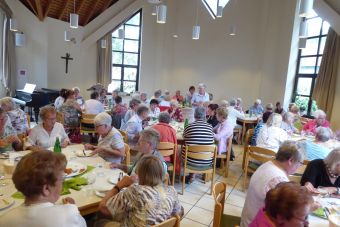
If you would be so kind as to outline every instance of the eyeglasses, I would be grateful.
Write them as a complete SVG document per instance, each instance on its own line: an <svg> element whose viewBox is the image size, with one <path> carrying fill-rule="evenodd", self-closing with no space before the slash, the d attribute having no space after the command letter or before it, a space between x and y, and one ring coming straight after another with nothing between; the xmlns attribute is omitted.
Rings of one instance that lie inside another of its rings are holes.
<svg viewBox="0 0 340 227"><path fill-rule="evenodd" d="M298 220L303 223L304 226L308 226L309 225L308 216L307 214L304 218L294 216L294 218Z"/></svg>

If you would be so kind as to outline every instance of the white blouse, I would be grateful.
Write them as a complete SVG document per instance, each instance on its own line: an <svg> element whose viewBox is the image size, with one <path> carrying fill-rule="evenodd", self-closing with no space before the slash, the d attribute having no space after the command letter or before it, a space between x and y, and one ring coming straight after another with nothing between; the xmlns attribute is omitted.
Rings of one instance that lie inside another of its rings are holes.
<svg viewBox="0 0 340 227"><path fill-rule="evenodd" d="M288 140L288 136L287 132L282 129L278 127L274 126L267 127L265 124L261 129L258 136L256 140L256 145L260 147L262 147L275 151L277 151L282 143L287 140Z"/></svg>

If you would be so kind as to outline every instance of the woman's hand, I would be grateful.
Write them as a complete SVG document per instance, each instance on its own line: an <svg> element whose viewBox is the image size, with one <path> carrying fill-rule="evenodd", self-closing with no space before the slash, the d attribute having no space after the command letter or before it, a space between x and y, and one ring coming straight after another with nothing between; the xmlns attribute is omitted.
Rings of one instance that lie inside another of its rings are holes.
<svg viewBox="0 0 340 227"><path fill-rule="evenodd" d="M62 149L63 148L68 147L66 146L70 143L69 142L66 138L61 144Z"/></svg>
<svg viewBox="0 0 340 227"><path fill-rule="evenodd" d="M117 183L117 187L120 189L127 187L128 187L132 184L134 183L135 178L129 176L125 176Z"/></svg>
<svg viewBox="0 0 340 227"><path fill-rule="evenodd" d="M93 150L94 148L94 146L90 144L85 144L84 147L86 150Z"/></svg>
<svg viewBox="0 0 340 227"><path fill-rule="evenodd" d="M66 197L62 199L62 203L65 204L75 204L75 202L73 198L69 197Z"/></svg>
<svg viewBox="0 0 340 227"><path fill-rule="evenodd" d="M94 155L98 153L103 151L103 148L102 148L98 146L93 146L93 150L94 149L91 153L91 155Z"/></svg>
<svg viewBox="0 0 340 227"><path fill-rule="evenodd" d="M306 182L304 186L308 189L307 190L313 193L319 194L320 192L315 188L314 187L310 182Z"/></svg>

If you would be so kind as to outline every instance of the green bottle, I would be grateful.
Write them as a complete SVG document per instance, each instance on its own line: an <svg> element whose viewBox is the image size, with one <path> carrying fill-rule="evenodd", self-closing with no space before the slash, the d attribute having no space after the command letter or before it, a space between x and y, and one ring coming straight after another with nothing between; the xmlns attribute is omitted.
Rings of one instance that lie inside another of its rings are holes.
<svg viewBox="0 0 340 227"><path fill-rule="evenodd" d="M184 124L184 128L185 128L189 125L189 121L188 118L186 118Z"/></svg>
<svg viewBox="0 0 340 227"><path fill-rule="evenodd" d="M55 143L53 151L56 153L61 153L61 146L60 142L59 137L57 137Z"/></svg>

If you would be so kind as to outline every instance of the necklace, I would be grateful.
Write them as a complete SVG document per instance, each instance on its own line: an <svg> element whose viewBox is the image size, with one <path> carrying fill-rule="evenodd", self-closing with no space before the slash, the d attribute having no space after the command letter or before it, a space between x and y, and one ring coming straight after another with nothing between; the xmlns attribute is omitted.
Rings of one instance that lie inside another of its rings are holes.
<svg viewBox="0 0 340 227"><path fill-rule="evenodd" d="M339 177L339 175L332 172L330 168L327 164L325 164L326 166L327 171L329 175L331 178L335 178Z"/></svg>

